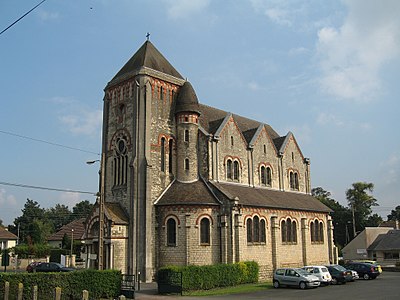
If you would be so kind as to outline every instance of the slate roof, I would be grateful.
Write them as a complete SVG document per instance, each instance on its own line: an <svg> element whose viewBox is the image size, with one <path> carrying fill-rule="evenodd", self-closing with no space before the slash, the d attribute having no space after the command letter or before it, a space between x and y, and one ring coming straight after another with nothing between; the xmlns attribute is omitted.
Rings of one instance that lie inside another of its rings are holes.
<svg viewBox="0 0 400 300"><path fill-rule="evenodd" d="M197 96L190 82L186 81L180 89L176 101L175 113L184 112L182 111L189 112L195 112L199 113L199 105Z"/></svg>
<svg viewBox="0 0 400 300"><path fill-rule="evenodd" d="M250 187L248 186L230 183L214 182L210 183L229 199L234 200L232 199L239 198L239 204L247 206L251 206L281 209L298 210L318 212L331 212L333 211L311 195L307 194L293 192L273 190L265 188Z"/></svg>
<svg viewBox="0 0 400 300"><path fill-rule="evenodd" d="M107 216L108 219L112 221L116 224L129 224L129 219L126 213L120 205L119 203L110 202L106 202L105 205L105 212Z"/></svg>
<svg viewBox="0 0 400 300"><path fill-rule="evenodd" d="M16 240L19 238L16 235L3 228L0 227L0 240Z"/></svg>
<svg viewBox="0 0 400 300"><path fill-rule="evenodd" d="M57 232L52 235L48 238L48 241L62 241L65 234L70 238L72 237L72 228L74 231L74 240L82 240L85 230L84 222L85 220L86 219L82 218L73 221L61 227L61 229Z"/></svg>
<svg viewBox="0 0 400 300"><path fill-rule="evenodd" d="M374 242L366 249L369 251L386 251L395 250L400 251L400 230L389 230L386 234L382 234L378 235Z"/></svg>
<svg viewBox="0 0 400 300"><path fill-rule="evenodd" d="M241 116L236 114L232 114L228 112L202 104L199 104L200 111L201 115L200 120L200 125L209 133L214 135L218 130L226 117L231 114L234 119L247 142L249 144L260 125L263 125L272 139L279 139L280 137L278 133L269 125L247 118Z"/></svg>
<svg viewBox="0 0 400 300"><path fill-rule="evenodd" d="M185 183L175 180L171 185L158 200L155 204L159 206L166 205L221 205L217 199L211 191L203 179L198 179L200 180L190 183Z"/></svg>
<svg viewBox="0 0 400 300"><path fill-rule="evenodd" d="M109 85L116 81L129 77L133 73L137 71L143 67L145 67L182 79L183 78L179 73L156 48L150 41L146 41L132 57L128 61L114 77L109 83Z"/></svg>

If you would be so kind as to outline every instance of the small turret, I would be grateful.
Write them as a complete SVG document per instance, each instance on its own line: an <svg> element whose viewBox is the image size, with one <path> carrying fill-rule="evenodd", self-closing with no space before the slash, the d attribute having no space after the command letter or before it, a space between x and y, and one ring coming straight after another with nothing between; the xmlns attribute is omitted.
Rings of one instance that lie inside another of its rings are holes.
<svg viewBox="0 0 400 300"><path fill-rule="evenodd" d="M187 80L181 88L177 97L175 109L177 132L177 180L183 182L192 182L198 179L198 131L198 121L200 114L198 100L195 92L191 84Z"/></svg>

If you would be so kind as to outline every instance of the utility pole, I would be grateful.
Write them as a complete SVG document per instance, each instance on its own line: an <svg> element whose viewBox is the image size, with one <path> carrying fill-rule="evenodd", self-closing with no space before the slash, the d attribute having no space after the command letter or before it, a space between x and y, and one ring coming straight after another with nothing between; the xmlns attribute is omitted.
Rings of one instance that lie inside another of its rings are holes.
<svg viewBox="0 0 400 300"><path fill-rule="evenodd" d="M98 241L99 245L98 250L98 270L103 270L103 257L104 235L104 212L105 190L104 181L105 173L105 157L104 148L101 159L100 176L100 185L99 206L99 237Z"/></svg>
<svg viewBox="0 0 400 300"><path fill-rule="evenodd" d="M356 226L355 221L355 216L354 201L351 206L352 208L352 214L353 230L353 238L357 237L356 236L356 229L355 224Z"/></svg>

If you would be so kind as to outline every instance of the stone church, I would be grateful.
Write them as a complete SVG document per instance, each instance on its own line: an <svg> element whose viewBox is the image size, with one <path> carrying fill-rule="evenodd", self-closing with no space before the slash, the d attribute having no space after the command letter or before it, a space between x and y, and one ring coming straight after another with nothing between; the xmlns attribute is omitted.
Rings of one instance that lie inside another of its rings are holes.
<svg viewBox="0 0 400 300"><path fill-rule="evenodd" d="M103 118L101 177L99 198L94 210L86 221L85 243L89 266L104 269L118 269L127 274L141 274L141 280L151 281L158 268L167 265L203 265L255 260L260 265L260 279L270 278L275 268L285 266L302 266L308 264L324 264L335 261L333 238L333 226L329 214L331 210L311 196L310 171L310 160L304 156L292 132L280 136L270 125L200 103L193 87L167 60L148 39L127 62L105 87Z"/></svg>

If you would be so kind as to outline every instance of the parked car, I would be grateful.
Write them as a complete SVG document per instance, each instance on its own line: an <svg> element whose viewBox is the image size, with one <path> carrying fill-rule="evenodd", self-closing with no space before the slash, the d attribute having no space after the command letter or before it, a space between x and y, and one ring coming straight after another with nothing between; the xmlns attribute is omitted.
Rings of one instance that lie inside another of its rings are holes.
<svg viewBox="0 0 400 300"><path fill-rule="evenodd" d="M370 279L374 279L381 274L379 273L378 268L378 267L372 264L359 262L352 262L345 265L346 268L356 271L359 275L360 277L366 280Z"/></svg>
<svg viewBox="0 0 400 300"><path fill-rule="evenodd" d="M42 262L31 262L31 264L30 262L26 268L26 271L30 273L32 273L33 272L35 267Z"/></svg>
<svg viewBox="0 0 400 300"><path fill-rule="evenodd" d="M382 269L380 264L373 260L357 260L353 261L350 262L358 262L369 263L375 266L376 266L376 269L377 267L379 273L382 273Z"/></svg>
<svg viewBox="0 0 400 300"><path fill-rule="evenodd" d="M342 283L344 284L348 282L353 280L352 273L352 272L339 265L330 265L326 266L328 270L331 275L332 279L332 284L337 284Z"/></svg>
<svg viewBox="0 0 400 300"><path fill-rule="evenodd" d="M328 270L325 266L306 266L301 269L303 269L308 272L319 278L320 283L326 285L330 285L332 280L332 278Z"/></svg>
<svg viewBox="0 0 400 300"><path fill-rule="evenodd" d="M76 270L73 268L66 267L61 264L53 262L46 263L44 262L37 265L37 266L33 268L33 272L68 272Z"/></svg>
<svg viewBox="0 0 400 300"><path fill-rule="evenodd" d="M275 271L273 275L273 284L275 288L279 288L281 286L295 286L303 289L320 286L319 278L311 274L300 268L280 268Z"/></svg>
<svg viewBox="0 0 400 300"><path fill-rule="evenodd" d="M352 276L352 280L351 280L352 282L360 278L359 277L359 276L357 272L353 270L349 269L346 270L352 271L351 272Z"/></svg>

